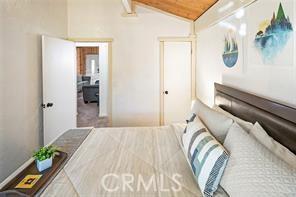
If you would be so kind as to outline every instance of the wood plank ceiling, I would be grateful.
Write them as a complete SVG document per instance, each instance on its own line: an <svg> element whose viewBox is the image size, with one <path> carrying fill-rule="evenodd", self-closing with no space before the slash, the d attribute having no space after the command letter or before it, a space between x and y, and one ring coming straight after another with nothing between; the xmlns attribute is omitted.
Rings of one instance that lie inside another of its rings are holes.
<svg viewBox="0 0 296 197"><path fill-rule="evenodd" d="M219 0L132 0L135 2L141 3L148 6L167 12L171 14L179 16L190 20L194 20L195 21L197 19L212 6Z"/></svg>

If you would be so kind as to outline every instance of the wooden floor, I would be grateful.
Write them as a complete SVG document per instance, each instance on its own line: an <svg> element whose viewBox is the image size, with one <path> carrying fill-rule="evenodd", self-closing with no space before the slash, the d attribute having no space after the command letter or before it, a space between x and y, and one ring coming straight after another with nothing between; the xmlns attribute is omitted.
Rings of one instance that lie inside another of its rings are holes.
<svg viewBox="0 0 296 197"><path fill-rule="evenodd" d="M108 127L109 124L108 117L100 117L99 114L99 108L97 105L97 103L89 103L85 104L83 100L83 96L81 92L77 94L77 109L78 113L77 114L77 127L93 127L97 128Z"/></svg>

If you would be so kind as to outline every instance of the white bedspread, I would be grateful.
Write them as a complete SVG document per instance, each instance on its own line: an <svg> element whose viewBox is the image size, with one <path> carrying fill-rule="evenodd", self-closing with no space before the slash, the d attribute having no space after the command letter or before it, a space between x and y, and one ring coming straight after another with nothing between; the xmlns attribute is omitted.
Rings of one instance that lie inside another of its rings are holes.
<svg viewBox="0 0 296 197"><path fill-rule="evenodd" d="M180 196L184 197L189 196L202 196L198 188L178 141L175 132L180 133L184 129L184 125L173 125L175 126L153 127L125 128L110 128L94 129L85 140L64 168L53 181L41 196L104 196L117 197L121 196L125 197L140 196L150 197L157 196Z"/></svg>

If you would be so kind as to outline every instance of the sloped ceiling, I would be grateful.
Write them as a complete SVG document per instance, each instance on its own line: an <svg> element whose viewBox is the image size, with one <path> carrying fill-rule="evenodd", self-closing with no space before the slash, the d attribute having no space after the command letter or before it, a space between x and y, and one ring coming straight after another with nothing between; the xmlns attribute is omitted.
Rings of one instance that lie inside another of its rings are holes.
<svg viewBox="0 0 296 197"><path fill-rule="evenodd" d="M143 4L163 11L181 17L191 20L195 20L197 19L212 6L219 0L132 0L135 2Z"/></svg>

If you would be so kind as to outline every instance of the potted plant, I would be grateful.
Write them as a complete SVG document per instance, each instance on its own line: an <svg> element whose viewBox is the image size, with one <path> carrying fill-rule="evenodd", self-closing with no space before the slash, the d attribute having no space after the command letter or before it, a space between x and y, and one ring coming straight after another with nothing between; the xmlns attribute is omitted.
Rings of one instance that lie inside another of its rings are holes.
<svg viewBox="0 0 296 197"><path fill-rule="evenodd" d="M51 146L46 146L48 147L44 147L40 148L37 152L35 152L33 156L35 159L38 171L41 172L45 170L46 169L50 168L52 165L53 158L56 154L57 156L57 147Z"/></svg>

